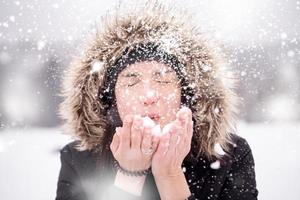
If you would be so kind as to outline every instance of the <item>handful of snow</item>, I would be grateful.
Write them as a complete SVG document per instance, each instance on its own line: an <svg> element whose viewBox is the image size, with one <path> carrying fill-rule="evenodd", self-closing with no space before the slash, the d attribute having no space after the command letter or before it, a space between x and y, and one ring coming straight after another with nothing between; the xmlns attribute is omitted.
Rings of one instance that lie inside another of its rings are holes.
<svg viewBox="0 0 300 200"><path fill-rule="evenodd" d="M160 125L155 123L152 119L147 116L142 118L143 122L143 126L146 127L150 127L152 130L152 134L156 136L160 136L160 137L170 132L171 127L173 126L175 122L174 121L169 123L162 128L161 129ZM176 118L186 118L188 116L188 112L190 112L190 110L186 107L182 107L176 114Z"/></svg>
<svg viewBox="0 0 300 200"><path fill-rule="evenodd" d="M147 117L143 117L142 119L143 121L143 125L144 127L148 127L152 128L152 129L151 133L156 136L160 136L160 137L164 135L169 132L172 126L173 122L170 123L163 127L163 129L161 129L160 125L155 123L151 118Z"/></svg>

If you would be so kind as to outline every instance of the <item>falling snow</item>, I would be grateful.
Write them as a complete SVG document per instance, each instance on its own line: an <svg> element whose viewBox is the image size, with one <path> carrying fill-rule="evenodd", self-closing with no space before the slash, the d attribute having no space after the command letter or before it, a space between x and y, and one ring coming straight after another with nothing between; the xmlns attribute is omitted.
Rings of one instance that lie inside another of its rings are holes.
<svg viewBox="0 0 300 200"><path fill-rule="evenodd" d="M219 143L216 143L214 147L214 151L218 154L222 156L226 154Z"/></svg>
<svg viewBox="0 0 300 200"><path fill-rule="evenodd" d="M220 167L220 161L218 160L210 164L210 167L213 169L219 169Z"/></svg>
<svg viewBox="0 0 300 200"><path fill-rule="evenodd" d="M47 3L40 1L14 1L2 0L0 4L0 90L0 153L5 159L5 163L0 163L0 188L1 199L21 199L25 196L32 200L43 199L46 192L50 200L54 198L56 180L59 168L58 149L69 140L60 137L57 129L39 129L32 134L32 127L56 127L61 123L57 116L57 108L61 99L59 95L63 73L75 55L79 54L85 48L80 44L96 32L95 24L103 13L116 1L92 1L88 3L84 1L73 2L69 0L61 1L55 0ZM202 31L214 37L224 45L229 66L238 77L236 88L242 102L238 117L243 127L237 131L248 138L257 164L258 184L260 191L260 199L286 199L297 200L300 196L297 181L300 177L292 173L299 169L298 157L300 151L296 143L299 139L300 93L299 77L300 51L299 36L300 24L300 0L278 1L262 1L254 0L245 2L236 0L220 1L198 1L189 0L182 2L176 2L177 7L186 6L193 12ZM179 38L175 35L167 35L160 40L168 53L180 48L178 44ZM153 135L161 136L169 132L172 124L161 127L149 118L144 119L144 125L151 125ZM95 75L102 71L104 63L96 58L91 58L90 74ZM45 177L49 187L46 191L38 185L40 177ZM220 155L226 155L220 144L215 144L214 151ZM217 117L222 116L223 107L212 107ZM221 165L218 160L207 165L213 169L220 169ZM212 72L214 66L202 65L203 72ZM169 102L174 101L175 95L171 94L163 98ZM154 91L146 91L146 97L152 97L156 95ZM10 193L11 185L15 186L18 193ZM43 168L33 159L44 162ZM196 89L195 82L188 86ZM269 156L274 155L282 159L274 159ZM278 177L278 181L274 183L274 174ZM24 185L30 186L24 192ZM134 111L138 111L138 107L133 106ZM224 76L231 76L234 74L224 74ZM189 170L183 167L185 173ZM126 89L125 94L131 93ZM21 168L19 163L24 163ZM56 132L54 137L52 131Z"/></svg>
<svg viewBox="0 0 300 200"><path fill-rule="evenodd" d="M103 62L96 60L94 60L91 65L91 68L90 73L92 74L96 72L100 72L103 67Z"/></svg>
<svg viewBox="0 0 300 200"><path fill-rule="evenodd" d="M42 40L38 41L37 45L37 49L40 50L41 50L45 47L46 43L45 41L40 41Z"/></svg>

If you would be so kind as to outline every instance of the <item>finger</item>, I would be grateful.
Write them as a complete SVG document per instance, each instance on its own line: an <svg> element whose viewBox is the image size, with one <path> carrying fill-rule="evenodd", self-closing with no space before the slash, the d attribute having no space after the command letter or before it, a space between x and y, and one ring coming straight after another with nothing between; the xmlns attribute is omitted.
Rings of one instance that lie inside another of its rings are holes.
<svg viewBox="0 0 300 200"><path fill-rule="evenodd" d="M112 151L114 154L116 152L119 146L120 142L120 141L119 137L117 133L114 134L111 144L110 145L111 152ZM117 130L116 132L118 132Z"/></svg>
<svg viewBox="0 0 300 200"><path fill-rule="evenodd" d="M176 119L173 123L173 124L171 125L175 127L170 129L173 130L178 131L178 134L182 135L186 135L187 133L187 124L186 122L182 123L180 120Z"/></svg>
<svg viewBox="0 0 300 200"><path fill-rule="evenodd" d="M183 107L177 112L176 117L181 123L182 121L182 124L184 124L188 121L191 114L191 110L187 107Z"/></svg>
<svg viewBox="0 0 300 200"><path fill-rule="evenodd" d="M146 150L152 148L152 141L151 128L149 127L145 127L144 130L143 137L142 141L141 148L142 149Z"/></svg>
<svg viewBox="0 0 300 200"><path fill-rule="evenodd" d="M154 153L156 151L157 151L158 146L160 138L161 137L156 136L152 136L152 144Z"/></svg>
<svg viewBox="0 0 300 200"><path fill-rule="evenodd" d="M157 151L156 151L159 155L163 156L167 153L169 146L170 133L167 133L161 137L159 141L158 148L157 146Z"/></svg>
<svg viewBox="0 0 300 200"><path fill-rule="evenodd" d="M143 122L141 117L139 116L135 116L133 120L133 123L131 129L131 142L130 147L136 149L140 149L142 137L143 127Z"/></svg>
<svg viewBox="0 0 300 200"><path fill-rule="evenodd" d="M183 132L183 130L182 126L179 125L179 122L176 122L176 120L172 127L170 133L171 131L170 136L170 144L168 152L168 154L175 155L176 153L177 148L178 150L178 146L181 141L182 144L181 138L182 136L183 138L184 134L180 134L180 132Z"/></svg>
<svg viewBox="0 0 300 200"><path fill-rule="evenodd" d="M114 134L115 139L115 143L118 148L120 144L120 136L119 136L121 128L119 127L117 127L115 135Z"/></svg>
<svg viewBox="0 0 300 200"><path fill-rule="evenodd" d="M138 149L140 149L142 138L142 133L143 129L142 124L143 124L142 119L138 116L134 118L133 124L131 131L131 148Z"/></svg>
<svg viewBox="0 0 300 200"><path fill-rule="evenodd" d="M184 135L184 137L182 139L183 141L179 143L179 144L178 148L183 150L185 149L189 149L191 148L191 144L193 133L193 121L190 121L188 124L188 131L186 135Z"/></svg>
<svg viewBox="0 0 300 200"><path fill-rule="evenodd" d="M185 124L184 122L185 130L185 135L189 137L185 137L185 138L190 139L192 137L193 127L192 112L189 108L185 107L180 114L181 114L181 119L184 118L185 118ZM183 113L185 114L182 114ZM182 117L183 116L185 117Z"/></svg>
<svg viewBox="0 0 300 200"><path fill-rule="evenodd" d="M190 108L185 107L181 108L179 112L177 114L176 120L180 122L183 127L184 125L183 134L187 135L188 133L188 124L192 117L191 116L191 110L189 109Z"/></svg>
<svg viewBox="0 0 300 200"><path fill-rule="evenodd" d="M188 133L187 138L189 143L191 143L191 142L193 135L193 129L194 123L192 119L188 124Z"/></svg>
<svg viewBox="0 0 300 200"><path fill-rule="evenodd" d="M130 141L131 129L133 121L133 116L131 115L126 115L124 121L123 126L121 130L120 139L121 140L120 147L122 149L126 149L130 148Z"/></svg>
<svg viewBox="0 0 300 200"><path fill-rule="evenodd" d="M193 114L191 110L190 109L189 118L190 118L188 124L188 131L190 139L191 139L193 135L194 127Z"/></svg>

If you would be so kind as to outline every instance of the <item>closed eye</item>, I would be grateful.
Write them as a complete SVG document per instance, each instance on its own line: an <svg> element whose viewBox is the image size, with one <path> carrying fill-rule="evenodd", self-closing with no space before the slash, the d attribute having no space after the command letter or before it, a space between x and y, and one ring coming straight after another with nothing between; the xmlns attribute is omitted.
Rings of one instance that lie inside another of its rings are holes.
<svg viewBox="0 0 300 200"><path fill-rule="evenodd" d="M166 70L166 71L161 72L163 71L157 71L152 74L155 75L161 75L159 76L164 75L167 73L171 73L174 71L170 70Z"/></svg>
<svg viewBox="0 0 300 200"><path fill-rule="evenodd" d="M171 83L171 81L166 81L156 80L156 82L161 83Z"/></svg>
<svg viewBox="0 0 300 200"><path fill-rule="evenodd" d="M139 81L134 81L136 82L127 84L128 87L131 87L137 84Z"/></svg>
<svg viewBox="0 0 300 200"><path fill-rule="evenodd" d="M122 76L125 77L138 77L140 75L136 73L128 73Z"/></svg>

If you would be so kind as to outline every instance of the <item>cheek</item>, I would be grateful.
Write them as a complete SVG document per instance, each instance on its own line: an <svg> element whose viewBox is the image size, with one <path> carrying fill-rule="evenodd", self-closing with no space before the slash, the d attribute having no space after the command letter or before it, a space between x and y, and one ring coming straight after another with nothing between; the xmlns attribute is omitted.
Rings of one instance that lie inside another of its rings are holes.
<svg viewBox="0 0 300 200"><path fill-rule="evenodd" d="M166 90L163 97L163 101L167 107L172 108L176 108L180 106L181 98L181 96L180 89L171 89L167 91Z"/></svg>
<svg viewBox="0 0 300 200"><path fill-rule="evenodd" d="M138 109L138 105L139 105L137 101L136 94L133 94L133 92L128 90L122 90L120 91L116 90L116 101L118 110L120 117L122 120L123 122L124 117L128 114L136 114L139 108Z"/></svg>
<svg viewBox="0 0 300 200"><path fill-rule="evenodd" d="M176 116L176 114L180 108L181 99L181 95L179 90L174 89L172 93L168 92L163 98L163 107L165 115L164 119L165 123L169 123L171 121L175 120Z"/></svg>
<svg viewBox="0 0 300 200"><path fill-rule="evenodd" d="M179 95L175 93L170 93L172 94L169 94L163 97L164 101L171 105L175 104L179 104L178 103L180 100L180 95Z"/></svg>

